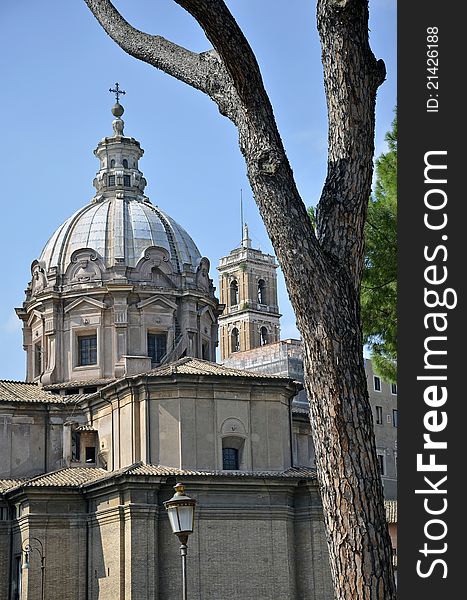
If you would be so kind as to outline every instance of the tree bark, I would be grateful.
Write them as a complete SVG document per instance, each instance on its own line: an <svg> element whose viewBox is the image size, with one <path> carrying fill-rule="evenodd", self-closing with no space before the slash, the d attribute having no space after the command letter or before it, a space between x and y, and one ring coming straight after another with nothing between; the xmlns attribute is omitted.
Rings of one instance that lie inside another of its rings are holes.
<svg viewBox="0 0 467 600"><path fill-rule="evenodd" d="M243 34L222 0L174 0L198 21L215 50L197 55L162 38L137 31L124 20L108 0L84 0L105 30L126 52L159 68L209 95L217 104L220 112L236 124L252 190L284 275L304 344L305 383L311 406L311 421L335 594L339 600L391 600L395 597L391 548L384 509L382 488L374 440L373 419L369 403L363 362L359 296L363 261L363 231L373 169L375 92L385 77L384 62L375 60L368 43L368 0L318 0L317 19L321 42L329 125L328 172L317 212L315 233L297 189L254 54Z"/></svg>

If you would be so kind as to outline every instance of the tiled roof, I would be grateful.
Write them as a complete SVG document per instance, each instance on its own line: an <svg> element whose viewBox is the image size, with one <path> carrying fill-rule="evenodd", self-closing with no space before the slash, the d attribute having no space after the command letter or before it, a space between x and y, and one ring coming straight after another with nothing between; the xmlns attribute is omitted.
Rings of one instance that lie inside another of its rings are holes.
<svg viewBox="0 0 467 600"><path fill-rule="evenodd" d="M263 373L246 371L238 369L230 368L212 362L190 357L185 357L174 362L156 368L144 374L154 376L170 376L176 374L199 375L231 377L245 377L259 379L266 379L285 380L289 379L288 377Z"/></svg>
<svg viewBox="0 0 467 600"><path fill-rule="evenodd" d="M52 384L44 386L44 390L58 390L72 388L77 388L93 386L101 386L106 385L114 381L114 378L108 378L104 379L103 378L99 379L95 379L74 381Z"/></svg>
<svg viewBox="0 0 467 600"><path fill-rule="evenodd" d="M48 403L63 403L63 399L59 396L57 396L45 391L35 383L29 383L16 381L0 380L0 401L11 402L25 402Z"/></svg>
<svg viewBox="0 0 467 600"><path fill-rule="evenodd" d="M310 411L309 408L297 406L292 405L292 411L294 414L298 414L309 415Z"/></svg>
<svg viewBox="0 0 467 600"><path fill-rule="evenodd" d="M0 494L10 489L19 485L24 481L26 481L27 480L19 479L0 479Z"/></svg>
<svg viewBox="0 0 467 600"><path fill-rule="evenodd" d="M293 467L283 471L242 471L238 470L234 471L200 470L182 469L158 465L153 465L140 462L134 464L113 472L106 472L106 479L110 479L114 477L120 477L128 475L133 476L158 476L209 477L261 478L277 478L300 479L312 479L316 478L316 470L311 468L303 467Z"/></svg>
<svg viewBox="0 0 467 600"><path fill-rule="evenodd" d="M297 467L278 472L270 471L217 471L187 470L157 465L146 464L139 462L116 471L110 472L100 468L90 467L71 467L40 475L28 480L16 480L8 479L0 480L0 493L17 488L57 487L78 488L92 484L100 480L108 480L129 475L129 476L188 477L259 478L314 479L317 472L313 469L302 467Z"/></svg>
<svg viewBox="0 0 467 600"><path fill-rule="evenodd" d="M65 404L71 404L78 403L83 400L86 399L93 397L97 394L94 392L95 393L79 394L75 394L59 395L59 396ZM58 394L53 394L56 395Z"/></svg>
<svg viewBox="0 0 467 600"><path fill-rule="evenodd" d="M247 477L262 478L296 478L300 479L309 478L313 478L317 475L315 469L304 467L295 467L282 471L242 471L238 470L232 471L186 470L169 467L142 464L131 467L126 474L137 475L172 475L195 476L234 477L243 478Z"/></svg>
<svg viewBox="0 0 467 600"><path fill-rule="evenodd" d="M98 430L91 425L85 424L84 424L76 427L75 431L80 432L95 432Z"/></svg>
<svg viewBox="0 0 467 600"><path fill-rule="evenodd" d="M17 487L79 487L83 484L100 478L109 473L105 470L100 468L86 467L71 467L40 475L26 481L20 482Z"/></svg>
<svg viewBox="0 0 467 600"><path fill-rule="evenodd" d="M388 523L396 523L397 525L397 500L385 500L384 502L386 513L386 518Z"/></svg>

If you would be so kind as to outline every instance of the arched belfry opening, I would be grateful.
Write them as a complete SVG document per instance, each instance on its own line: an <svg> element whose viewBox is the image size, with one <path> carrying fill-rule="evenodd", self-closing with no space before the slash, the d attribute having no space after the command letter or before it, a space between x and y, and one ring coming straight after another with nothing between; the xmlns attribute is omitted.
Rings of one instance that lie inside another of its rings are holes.
<svg viewBox="0 0 467 600"><path fill-rule="evenodd" d="M260 346L263 346L268 344L269 342L269 334L267 328L264 326L263 325L260 329Z"/></svg>
<svg viewBox="0 0 467 600"><path fill-rule="evenodd" d="M239 292L238 281L235 279L233 279L230 284L230 305L233 306L237 305L239 302Z"/></svg>
<svg viewBox="0 0 467 600"><path fill-rule="evenodd" d="M258 303L262 305L263 305L267 304L266 297L266 284L264 280L265 279L259 279L258 282L257 291L257 295Z"/></svg>
<svg viewBox="0 0 467 600"><path fill-rule="evenodd" d="M232 330L230 338L231 338L231 351L232 353L240 351L240 337L238 328L234 327Z"/></svg>

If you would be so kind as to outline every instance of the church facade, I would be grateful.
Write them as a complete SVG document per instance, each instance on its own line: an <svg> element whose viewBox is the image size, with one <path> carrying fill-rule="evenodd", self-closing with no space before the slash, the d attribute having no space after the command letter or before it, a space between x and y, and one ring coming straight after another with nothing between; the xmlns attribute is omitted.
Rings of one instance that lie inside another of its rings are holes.
<svg viewBox="0 0 467 600"><path fill-rule="evenodd" d="M331 600L332 594L320 499L310 454L296 451L297 412L294 408L301 384L286 375L254 373L215 363L219 319L227 297L229 310L237 299L238 310L220 319L222 347L227 352L246 342L270 343L279 339L279 322L273 258L252 249L246 230L240 251L256 262L250 274L242 269L243 258L234 256L222 279L220 303L209 275L210 261L202 256L188 233L143 194L146 182L138 164L143 152L138 141L124 134L123 107L117 102L113 109L113 134L100 141L94 153L99 161L94 198L59 227L33 264L25 301L17 313L22 322L27 362L26 382L0 381L0 600L38 600L55 596L63 600L170 600L182 597L178 540L172 535L163 503L172 496L175 482L184 482L188 494L197 501L195 529L188 543L188 597L199 600L252 599ZM248 310L249 326L235 332L235 312Z"/></svg>

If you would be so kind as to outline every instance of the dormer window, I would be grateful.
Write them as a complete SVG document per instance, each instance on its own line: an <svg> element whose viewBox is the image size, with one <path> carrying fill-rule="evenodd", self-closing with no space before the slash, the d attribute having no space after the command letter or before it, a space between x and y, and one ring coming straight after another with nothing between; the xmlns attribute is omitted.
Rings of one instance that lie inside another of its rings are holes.
<svg viewBox="0 0 467 600"><path fill-rule="evenodd" d="M115 175L109 175L108 178L108 185L111 186L115 186Z"/></svg>
<svg viewBox="0 0 467 600"><path fill-rule="evenodd" d="M123 159L123 162L122 163L124 168L127 169L128 167L128 161L127 159Z"/></svg>
<svg viewBox="0 0 467 600"><path fill-rule="evenodd" d="M89 446L85 447L85 462L88 463L95 463L96 461L96 448L93 446Z"/></svg>

